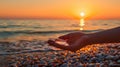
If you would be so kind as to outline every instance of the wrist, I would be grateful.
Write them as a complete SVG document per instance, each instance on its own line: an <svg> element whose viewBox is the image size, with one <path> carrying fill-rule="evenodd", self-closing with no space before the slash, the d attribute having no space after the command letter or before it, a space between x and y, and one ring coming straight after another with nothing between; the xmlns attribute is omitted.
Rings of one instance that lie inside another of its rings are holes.
<svg viewBox="0 0 120 67"><path fill-rule="evenodd" d="M93 34L87 34L83 37L87 38L85 40L85 42L86 40L85 45L90 45L94 43L94 41L93 37L94 39Z"/></svg>

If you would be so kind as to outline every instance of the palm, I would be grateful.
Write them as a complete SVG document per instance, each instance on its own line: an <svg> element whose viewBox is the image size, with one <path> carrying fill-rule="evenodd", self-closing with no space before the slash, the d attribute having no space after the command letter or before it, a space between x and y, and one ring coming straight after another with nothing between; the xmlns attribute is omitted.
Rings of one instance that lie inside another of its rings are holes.
<svg viewBox="0 0 120 67"><path fill-rule="evenodd" d="M58 37L61 39L66 40L69 45L72 45L74 43L84 35L84 33L78 32L73 32L75 33L71 33L63 36Z"/></svg>
<svg viewBox="0 0 120 67"><path fill-rule="evenodd" d="M86 37L86 35L80 32L73 32L75 33L71 33L63 36L60 36L58 40L60 39L65 40L66 40L69 45L70 46L67 46L61 45L52 40L48 40L48 44L65 50L75 51L85 46L84 44L83 44L86 39L85 35Z"/></svg>

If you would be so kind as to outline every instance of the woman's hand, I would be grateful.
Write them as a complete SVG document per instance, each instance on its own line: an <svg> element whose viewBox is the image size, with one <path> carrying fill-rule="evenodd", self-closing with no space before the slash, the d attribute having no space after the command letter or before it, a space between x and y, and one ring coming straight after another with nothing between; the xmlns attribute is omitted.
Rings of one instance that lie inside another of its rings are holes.
<svg viewBox="0 0 120 67"><path fill-rule="evenodd" d="M87 45L87 41L89 38L89 36L80 32L74 32L76 33L72 33L62 36L58 37L61 39L66 40L69 45L70 46L66 46L59 44L52 40L48 40L48 42L49 44L58 48L64 49L65 50L69 50L74 52L83 47Z"/></svg>

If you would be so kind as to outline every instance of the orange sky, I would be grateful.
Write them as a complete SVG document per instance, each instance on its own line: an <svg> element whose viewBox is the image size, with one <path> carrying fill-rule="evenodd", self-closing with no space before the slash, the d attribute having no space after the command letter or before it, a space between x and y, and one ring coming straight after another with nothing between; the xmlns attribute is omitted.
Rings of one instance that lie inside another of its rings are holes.
<svg viewBox="0 0 120 67"><path fill-rule="evenodd" d="M78 18L81 16L79 15L81 11L85 12L86 17L93 19L108 19L110 18L115 19L119 19L120 17L120 0L0 0L0 17L3 18Z"/></svg>

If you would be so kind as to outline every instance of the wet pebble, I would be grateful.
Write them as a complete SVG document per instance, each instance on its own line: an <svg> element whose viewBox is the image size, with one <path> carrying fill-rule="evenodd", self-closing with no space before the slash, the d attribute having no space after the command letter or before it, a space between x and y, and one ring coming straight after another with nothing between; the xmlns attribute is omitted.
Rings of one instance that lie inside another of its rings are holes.
<svg viewBox="0 0 120 67"><path fill-rule="evenodd" d="M120 53L117 47L112 44L112 46L108 45L109 46L105 45L94 45L88 46L79 50L78 51L74 53L75 52L65 51L58 51L44 52L32 53L24 54L20 54L16 56L12 56L14 57L10 59L12 60L13 58L14 60L10 62L15 62L13 63L12 63L8 66L10 67L10 65L12 66L16 66L21 67L19 66L26 67L52 67L50 66L57 67L100 67L112 65L114 64L119 65L120 63L120 57L119 53ZM120 45L116 45L119 46L120 46Z"/></svg>

